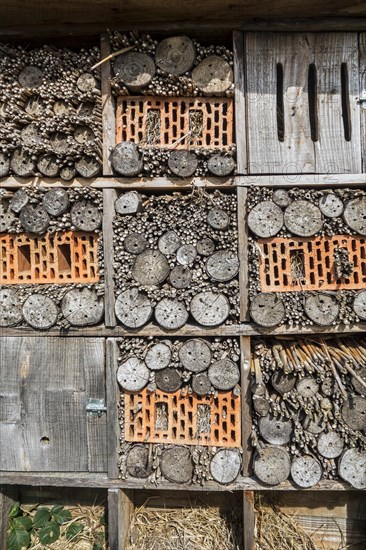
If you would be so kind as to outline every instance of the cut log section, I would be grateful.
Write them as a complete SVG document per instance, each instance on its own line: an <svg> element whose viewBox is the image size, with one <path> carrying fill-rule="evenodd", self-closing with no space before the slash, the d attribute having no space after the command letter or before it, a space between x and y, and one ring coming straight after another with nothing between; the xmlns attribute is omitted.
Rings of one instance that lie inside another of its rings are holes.
<svg viewBox="0 0 366 550"><path fill-rule="evenodd" d="M95 78L92 73L86 72L81 74L77 80L76 85L78 89L82 92L89 92L96 88L97 88L97 82Z"/></svg>
<svg viewBox="0 0 366 550"><path fill-rule="evenodd" d="M262 201L255 206L248 214L248 225L250 230L257 236L263 238L267 238L275 236L283 228L284 217L281 208L271 201Z"/></svg>
<svg viewBox="0 0 366 550"><path fill-rule="evenodd" d="M52 109L55 115L58 116L64 116L69 114L70 110L70 106L66 101L62 100L58 100L53 103Z"/></svg>
<svg viewBox="0 0 366 550"><path fill-rule="evenodd" d="M284 189L275 189L273 192L272 199L275 204L282 208L285 208L291 204L292 200L290 196L288 191Z"/></svg>
<svg viewBox="0 0 366 550"><path fill-rule="evenodd" d="M341 455L344 445L343 439L341 437L337 432L333 431L329 431L320 435L318 440L317 447L319 453L325 458L329 459L333 459Z"/></svg>
<svg viewBox="0 0 366 550"><path fill-rule="evenodd" d="M197 256L197 250L194 245L187 244L186 245L182 245L177 251L177 262L182 266L192 266Z"/></svg>
<svg viewBox="0 0 366 550"><path fill-rule="evenodd" d="M113 169L119 174L126 177L133 177L138 175L141 171L143 167L143 162L137 146L134 142L119 142L114 149L111 155L111 161Z"/></svg>
<svg viewBox="0 0 366 550"><path fill-rule="evenodd" d="M159 250L151 250L149 249L138 255L135 260L132 270L132 278L141 285L148 287L160 285L168 276L170 271L169 264L165 256Z"/></svg>
<svg viewBox="0 0 366 550"><path fill-rule="evenodd" d="M186 370L196 373L202 372L208 368L211 362L212 356L211 349L207 342L198 338L190 339L183 343L178 353L180 362Z"/></svg>
<svg viewBox="0 0 366 550"><path fill-rule="evenodd" d="M207 259L206 269L208 274L212 279L216 281L223 282L228 281L234 278L237 274L239 270L239 260L238 256L229 250L220 250Z"/></svg>
<svg viewBox="0 0 366 550"><path fill-rule="evenodd" d="M352 376L351 381L354 389L361 395L366 396L366 390L365 386L360 383L354 376ZM356 373L360 379L361 378L366 384L366 368L364 367L357 370Z"/></svg>
<svg viewBox="0 0 366 550"><path fill-rule="evenodd" d="M169 366L171 359L171 351L170 347L166 344L162 343L157 343L152 346L147 352L145 356L145 362L149 369L155 371L161 370L166 368Z"/></svg>
<svg viewBox="0 0 366 550"><path fill-rule="evenodd" d="M158 243L158 247L161 252L165 255L171 255L175 253L177 249L181 246L181 242L177 234L173 231L168 231L159 238Z"/></svg>
<svg viewBox="0 0 366 550"><path fill-rule="evenodd" d="M68 194L66 190L61 188L56 188L58 189L53 189L45 193L42 203L43 203L43 206L48 213L53 216L58 216L63 214L67 210L69 205L69 201Z"/></svg>
<svg viewBox="0 0 366 550"><path fill-rule="evenodd" d="M73 137L62 132L56 132L51 135L49 139L52 151L60 155L65 155L69 153L70 149L72 150L76 145L75 141L74 141Z"/></svg>
<svg viewBox="0 0 366 550"><path fill-rule="evenodd" d="M20 300L18 294L14 289L4 288L0 290L0 327L11 327L16 325L21 322L22 318L22 308Z"/></svg>
<svg viewBox="0 0 366 550"><path fill-rule="evenodd" d="M213 254L215 250L215 245L211 238L204 238L198 241L196 246L198 254L207 257Z"/></svg>
<svg viewBox="0 0 366 550"><path fill-rule="evenodd" d="M147 247L147 242L146 238L142 235L138 233L131 233L125 238L123 243L125 250L131 254L141 254Z"/></svg>
<svg viewBox="0 0 366 550"><path fill-rule="evenodd" d="M231 67L228 62L221 57L217 56L209 56L200 63L192 72L192 80L195 86L207 96L210 95L217 96L222 95L230 88L233 83L233 72Z"/></svg>
<svg viewBox="0 0 366 550"><path fill-rule="evenodd" d="M133 445L129 451L127 455L126 462L126 466L128 474L132 477L141 479L146 478L152 473L152 464L150 460L148 447L141 445Z"/></svg>
<svg viewBox="0 0 366 550"><path fill-rule="evenodd" d="M45 108L45 104L42 98L38 95L33 95L26 101L24 109L26 113L30 115L34 118L38 118L42 116L44 112Z"/></svg>
<svg viewBox="0 0 366 550"><path fill-rule="evenodd" d="M201 373L193 375L192 380L192 390L198 395L206 395L210 392L211 388L211 383L209 378L207 374L205 373Z"/></svg>
<svg viewBox="0 0 366 550"><path fill-rule="evenodd" d="M196 53L194 45L191 39L186 36L176 36L164 39L157 46L155 57L155 61L158 67L166 72L166 73L177 76L185 73L191 69L196 57Z"/></svg>
<svg viewBox="0 0 366 550"><path fill-rule="evenodd" d="M189 151L185 150L177 150L170 153L168 161L168 166L173 174L179 177L188 177L192 176L195 172L198 166L198 160L195 154Z"/></svg>
<svg viewBox="0 0 366 550"><path fill-rule="evenodd" d="M186 288L190 285L192 278L192 273L188 267L181 266L177 266L173 268L170 274L169 279L170 284L175 288L180 289Z"/></svg>
<svg viewBox="0 0 366 550"><path fill-rule="evenodd" d="M282 395L291 391L294 387L297 379L295 375L291 374L285 374L283 371L279 370L272 375L271 379L271 383L273 387L276 391Z"/></svg>
<svg viewBox="0 0 366 550"><path fill-rule="evenodd" d="M303 237L313 236L322 229L323 224L321 211L318 207L309 201L303 200L299 200L291 203L286 209L284 215L284 220L286 227L292 234Z"/></svg>
<svg viewBox="0 0 366 550"><path fill-rule="evenodd" d="M147 323L151 319L153 311L150 301L144 293L139 292L137 288L133 288L125 291L118 295L115 305L115 312L118 319L122 324L129 328L136 329L141 327Z"/></svg>
<svg viewBox="0 0 366 550"><path fill-rule="evenodd" d="M220 154L216 154L211 156L208 160L207 165L209 170L212 175L219 177L224 177L230 175L233 171L235 167L235 162L232 156L228 155Z"/></svg>
<svg viewBox="0 0 366 550"><path fill-rule="evenodd" d="M210 472L215 481L221 484L226 485L235 481L240 472L241 466L241 458L238 451L229 449L221 449L212 457L210 464Z"/></svg>
<svg viewBox="0 0 366 550"><path fill-rule="evenodd" d="M217 361L210 365L208 371L208 375L211 382L214 387L220 390L226 391L231 389L240 382L240 373L238 365L229 359L225 358Z"/></svg>
<svg viewBox="0 0 366 550"><path fill-rule="evenodd" d="M0 203L0 232L4 232L8 230L16 219L15 215L10 208L10 205L8 201L1 200Z"/></svg>
<svg viewBox="0 0 366 550"><path fill-rule="evenodd" d="M155 318L157 322L162 328L170 330L175 330L179 329L184 326L188 319L189 315L183 302L176 299L164 298L158 302L155 308Z"/></svg>
<svg viewBox="0 0 366 550"><path fill-rule="evenodd" d="M83 145L91 143L95 138L95 135L91 128L87 126L83 125L76 127L73 136L76 142Z"/></svg>
<svg viewBox="0 0 366 550"><path fill-rule="evenodd" d="M344 207L343 201L339 197L333 193L329 193L322 196L319 200L319 208L322 213L323 214L328 217L333 218L339 217L343 213Z"/></svg>
<svg viewBox="0 0 366 550"><path fill-rule="evenodd" d="M21 133L21 139L24 145L30 148L36 147L41 145L44 140L41 131L35 123L32 123L22 128Z"/></svg>
<svg viewBox="0 0 366 550"><path fill-rule="evenodd" d="M277 418L270 416L266 416L259 419L258 425L259 429L261 435L267 443L274 445L284 445L288 443L291 439L293 428L293 424L291 420Z"/></svg>
<svg viewBox="0 0 366 550"><path fill-rule="evenodd" d="M102 213L95 204L89 201L82 199L74 204L71 209L71 220L73 225L78 229L84 231L93 231L99 228L101 224L102 220Z"/></svg>
<svg viewBox="0 0 366 550"><path fill-rule="evenodd" d="M308 415L303 421L303 425L306 431L314 435L318 435L321 433L325 431L325 424L321 421L317 422L312 420Z"/></svg>
<svg viewBox="0 0 366 550"><path fill-rule="evenodd" d="M49 329L56 324L58 316L58 310L54 301L48 297L42 294L31 294L23 304L23 316L26 322L32 327L36 329L43 330Z"/></svg>
<svg viewBox="0 0 366 550"><path fill-rule="evenodd" d="M230 311L230 306L227 297L223 294L210 291L205 291L199 293L192 298L190 305L190 310L193 317L201 326L217 326L225 322L229 315Z"/></svg>
<svg viewBox="0 0 366 550"><path fill-rule="evenodd" d="M268 327L273 327L282 323L285 318L285 308L281 299L276 294L266 293L259 293L252 301L250 308L250 314L254 322L261 326Z"/></svg>
<svg viewBox="0 0 366 550"><path fill-rule="evenodd" d="M349 428L354 431L366 432L366 398L356 395L348 394L347 401L343 405L341 411L342 418Z"/></svg>
<svg viewBox="0 0 366 550"><path fill-rule="evenodd" d="M333 323L337 319L339 312L339 305L335 298L336 297L321 293L311 295L306 298L304 308L307 315L313 322L321 326L327 326Z"/></svg>
<svg viewBox="0 0 366 550"><path fill-rule="evenodd" d="M103 319L104 307L103 299L93 290L86 288L79 289L75 288L67 292L63 297L61 305L63 315L72 326L85 326L98 324Z"/></svg>
<svg viewBox="0 0 366 550"><path fill-rule="evenodd" d="M365 320L366 320L366 290L362 290L356 294L353 304L353 309L356 314L360 319Z"/></svg>
<svg viewBox="0 0 366 550"><path fill-rule="evenodd" d="M10 167L10 158L4 153L0 152L0 177L5 177L9 173Z"/></svg>
<svg viewBox="0 0 366 550"><path fill-rule="evenodd" d="M156 70L154 60L146 54L139 52L129 52L120 55L115 58L114 65L114 73L127 87L131 92L139 92L149 84L154 76Z"/></svg>
<svg viewBox="0 0 366 550"><path fill-rule="evenodd" d="M302 397L309 398L315 396L319 391L319 385L314 378L310 377L307 377L300 379L297 384L296 388L298 392Z"/></svg>
<svg viewBox="0 0 366 550"><path fill-rule="evenodd" d="M10 207L14 212L19 213L26 204L28 204L29 198L29 196L27 190L23 188L21 188L14 193L10 201Z"/></svg>
<svg viewBox="0 0 366 550"><path fill-rule="evenodd" d="M75 168L80 176L84 178L94 178L99 174L101 170L101 166L99 162L95 158L91 156L84 156L75 162Z"/></svg>
<svg viewBox="0 0 366 550"><path fill-rule="evenodd" d="M213 208L208 211L207 220L208 224L214 229L219 230L224 230L228 228L230 224L230 218L228 214L224 211L218 208Z"/></svg>
<svg viewBox="0 0 366 550"><path fill-rule="evenodd" d="M344 452L340 460L338 468L339 474L343 480L347 482L357 489L366 489L366 452L351 448Z"/></svg>
<svg viewBox="0 0 366 550"><path fill-rule="evenodd" d="M345 208L343 216L348 226L356 233L363 235L366 235L366 197L359 197L359 198L349 201Z"/></svg>
<svg viewBox="0 0 366 550"><path fill-rule="evenodd" d="M182 380L177 370L173 368L166 368L155 373L155 381L157 386L161 391L171 393L176 391L180 388L182 384Z"/></svg>
<svg viewBox="0 0 366 550"><path fill-rule="evenodd" d="M134 191L129 191L131 192L123 193L115 202L115 211L119 214L124 215L128 215L135 214L142 211L142 197L138 192Z"/></svg>
<svg viewBox="0 0 366 550"><path fill-rule="evenodd" d="M18 81L21 86L25 88L38 88L42 84L44 76L42 71L38 67L29 65L24 68L20 73L18 77Z"/></svg>
<svg viewBox="0 0 366 550"><path fill-rule="evenodd" d="M46 231L49 225L50 221L49 215L43 207L39 205L34 205L28 204L22 208L19 218L22 226L24 230L30 233L40 234Z"/></svg>
<svg viewBox="0 0 366 550"><path fill-rule="evenodd" d="M117 373L117 380L122 389L133 392L141 391L146 386L149 381L150 376L150 372L144 362L135 356L131 356L119 366Z"/></svg>
<svg viewBox="0 0 366 550"><path fill-rule="evenodd" d="M315 458L310 455L303 455L305 456L295 457L291 466L291 476L293 480L299 487L306 488L312 487L318 484L321 479L322 475L322 468L319 462Z"/></svg>
<svg viewBox="0 0 366 550"><path fill-rule="evenodd" d="M50 154L44 154L39 157L37 161L37 167L41 174L47 177L56 177L59 173L60 167L58 163L57 164L57 159L56 155Z"/></svg>
<svg viewBox="0 0 366 550"><path fill-rule="evenodd" d="M174 483L187 483L191 480L193 473L193 464L189 448L180 446L175 446L164 451L162 455L160 465L163 476L170 481Z"/></svg>
<svg viewBox="0 0 366 550"><path fill-rule="evenodd" d="M75 178L76 174L76 169L72 166L64 166L60 171L60 178L66 181L70 181L71 179Z"/></svg>
<svg viewBox="0 0 366 550"><path fill-rule="evenodd" d="M269 400L264 397L254 394L252 398L253 407L255 411L259 416L264 417L268 415L269 414L270 406Z"/></svg>
<svg viewBox="0 0 366 550"><path fill-rule="evenodd" d="M31 155L30 155L25 151L21 149L16 149L13 153L11 159L11 168L16 175L22 177L29 177L34 175L36 168L36 164Z"/></svg>
<svg viewBox="0 0 366 550"><path fill-rule="evenodd" d="M291 468L291 461L288 452L283 448L275 446L267 446L258 453L254 461L254 471L259 480L266 484L274 486L279 484L286 480L289 477Z"/></svg>

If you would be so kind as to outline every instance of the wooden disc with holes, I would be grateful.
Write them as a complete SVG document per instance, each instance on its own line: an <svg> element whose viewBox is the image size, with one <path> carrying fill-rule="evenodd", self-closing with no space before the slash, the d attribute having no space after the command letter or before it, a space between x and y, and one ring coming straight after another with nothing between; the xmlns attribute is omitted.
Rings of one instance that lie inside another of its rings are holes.
<svg viewBox="0 0 366 550"><path fill-rule="evenodd" d="M114 73L130 91L135 92L141 91L144 88L150 83L155 74L156 69L154 61L150 56L144 53L129 51L131 52L121 54L115 58L114 65Z"/></svg>
<svg viewBox="0 0 366 550"><path fill-rule="evenodd" d="M11 209L9 203L9 201L1 200L0 203L0 232L4 232L8 230L16 219L15 215Z"/></svg>
<svg viewBox="0 0 366 550"><path fill-rule="evenodd" d="M194 245L187 244L186 245L182 245L177 251L176 257L179 264L183 266L191 266L194 262L197 256L197 250Z"/></svg>
<svg viewBox="0 0 366 550"><path fill-rule="evenodd" d="M36 329L45 330L51 328L57 322L58 310L54 301L48 297L42 294L31 294L24 303L22 311L25 321L31 326Z"/></svg>
<svg viewBox="0 0 366 550"><path fill-rule="evenodd" d="M25 231L32 233L40 234L46 231L49 225L50 221L49 215L46 211L41 205L36 205L28 204L22 208L19 218L22 226Z"/></svg>
<svg viewBox="0 0 366 550"><path fill-rule="evenodd" d="M76 288L67 292L62 299L61 307L63 315L72 326L81 326L94 325L98 323L103 319L104 307L103 299L93 290L86 288L80 289Z"/></svg>
<svg viewBox="0 0 366 550"><path fill-rule="evenodd" d="M83 145L90 143L95 139L95 135L91 128L87 126L83 125L79 126L77 126L74 132L73 136L76 142Z"/></svg>
<svg viewBox="0 0 366 550"><path fill-rule="evenodd" d="M44 76L42 71L36 66L29 65L24 68L20 73L18 77L18 81L21 86L27 88L37 88L42 84Z"/></svg>
<svg viewBox="0 0 366 550"><path fill-rule="evenodd" d="M61 168L60 173L60 178L66 181L70 181L72 179L76 176L76 171L74 167L75 166L65 166Z"/></svg>
<svg viewBox="0 0 366 550"><path fill-rule="evenodd" d="M224 230L228 228L230 224L230 218L228 214L224 211L220 209L215 207L215 208L210 209L207 215L207 221L210 226L214 229L219 230Z"/></svg>
<svg viewBox="0 0 366 550"><path fill-rule="evenodd" d="M283 213L280 207L272 201L262 201L255 206L248 214L248 225L250 230L257 236L263 238L267 238L275 236L283 228Z"/></svg>
<svg viewBox="0 0 366 550"><path fill-rule="evenodd" d="M221 282L229 281L236 276L239 270L239 260L238 256L229 250L220 250L208 258L206 265L206 269L208 274L213 280Z"/></svg>
<svg viewBox="0 0 366 550"><path fill-rule="evenodd" d="M241 458L239 453L237 450L227 449L221 449L215 453L215 454L211 460L210 465L210 472L215 481L224 485L234 482L240 473L241 465Z"/></svg>
<svg viewBox="0 0 366 550"><path fill-rule="evenodd" d="M115 304L115 312L118 319L122 324L129 328L134 328L132 329L140 328L148 322L152 316L153 310L151 303L146 294L139 292L137 288L132 288L125 291L118 295Z"/></svg>
<svg viewBox="0 0 366 550"><path fill-rule="evenodd" d="M210 392L211 388L211 382L207 374L205 373L201 373L193 375L192 380L192 390L198 395L206 395Z"/></svg>
<svg viewBox="0 0 366 550"><path fill-rule="evenodd" d="M350 484L357 489L366 489L366 452L354 448L352 448L345 451L340 459L338 466L338 472L342 479Z"/></svg>
<svg viewBox="0 0 366 550"><path fill-rule="evenodd" d="M158 343L150 347L147 352L145 356L145 362L149 369L155 371L161 370L166 368L169 366L171 359L171 351L170 347L166 344L162 343Z"/></svg>
<svg viewBox="0 0 366 550"><path fill-rule="evenodd" d="M17 213L19 213L26 204L28 204L29 198L28 192L25 188L21 188L16 191L13 195L10 201L10 206L11 210Z"/></svg>
<svg viewBox="0 0 366 550"><path fill-rule="evenodd" d="M86 72L81 74L77 80L76 85L78 89L82 92L89 92L93 90L93 89L97 87L97 82L95 78L92 73Z"/></svg>
<svg viewBox="0 0 366 550"><path fill-rule="evenodd" d="M357 293L354 299L353 306L352 306L354 311L359 318L363 320L366 320L366 290L361 290L361 291Z"/></svg>
<svg viewBox="0 0 366 550"><path fill-rule="evenodd" d="M231 67L228 62L221 57L213 55L203 60L198 66L196 66L192 72L192 78L193 84L199 88L205 95L222 95L230 88L233 82L233 72Z"/></svg>
<svg viewBox="0 0 366 550"><path fill-rule="evenodd" d="M314 435L318 435L323 432L324 432L326 425L320 421L321 422L316 422L312 420L309 416L305 417L305 418L303 422L303 426L306 431Z"/></svg>
<svg viewBox="0 0 366 550"><path fill-rule="evenodd" d="M132 233L127 235L123 242L123 247L124 245L125 250L131 254L139 254L146 250L147 242L145 236L138 233Z"/></svg>
<svg viewBox="0 0 366 550"><path fill-rule="evenodd" d="M341 455L344 445L343 439L341 437L337 432L333 431L329 431L321 434L318 439L317 447L318 451L324 458L331 459L335 458Z"/></svg>
<svg viewBox="0 0 366 550"><path fill-rule="evenodd" d="M163 476L173 483L187 483L191 480L193 473L193 464L190 449L186 447L178 446L173 446L173 447L164 451L161 457L160 468Z"/></svg>
<svg viewBox="0 0 366 550"><path fill-rule="evenodd" d="M175 266L170 273L169 280L170 284L175 288L180 289L186 288L190 285L192 278L192 273L188 267L180 266Z"/></svg>
<svg viewBox="0 0 366 550"><path fill-rule="evenodd" d="M288 191L284 189L275 189L273 192L272 199L275 204L282 208L285 208L291 204L292 200L290 196Z"/></svg>
<svg viewBox="0 0 366 550"><path fill-rule="evenodd" d="M342 214L344 207L343 201L339 197L333 193L328 193L319 198L319 208L322 213L326 216L330 218L334 218L338 217Z"/></svg>
<svg viewBox="0 0 366 550"><path fill-rule="evenodd" d="M117 372L117 380L122 389L134 392L142 390L148 383L150 376L150 371L142 360L134 356L131 356L120 365Z"/></svg>
<svg viewBox="0 0 366 550"><path fill-rule="evenodd" d="M77 109L77 113L79 117L86 117L86 118L90 117L93 113L96 104L90 101L85 101L81 103L80 103Z"/></svg>
<svg viewBox="0 0 366 550"><path fill-rule="evenodd" d="M126 141L118 143L111 154L111 162L114 170L119 174L126 177L130 177L137 176L141 171L143 167L143 161L136 144L135 143Z"/></svg>
<svg viewBox="0 0 366 550"><path fill-rule="evenodd" d="M158 241L158 247L160 251L165 255L170 255L176 252L177 249L181 246L181 242L177 234L173 231L168 231L161 236Z"/></svg>
<svg viewBox="0 0 366 550"><path fill-rule="evenodd" d="M75 168L80 176L84 178L94 178L100 173L101 169L101 165L99 161L93 157L85 155L80 159L75 162Z"/></svg>
<svg viewBox="0 0 366 550"><path fill-rule="evenodd" d="M50 139L49 139L52 151L59 155L64 155L68 154L70 150L75 146L75 141L71 136L66 134L58 131L50 135Z"/></svg>
<svg viewBox="0 0 366 550"><path fill-rule="evenodd" d="M230 313L230 305L227 297L223 294L210 291L204 291L195 295L191 301L190 306L190 310L193 317L201 326L217 326L225 322Z"/></svg>
<svg viewBox="0 0 366 550"><path fill-rule="evenodd" d="M43 140L42 134L37 124L32 123L23 127L21 131L21 139L24 145L30 148L36 147L42 144Z"/></svg>
<svg viewBox="0 0 366 550"><path fill-rule="evenodd" d="M53 216L58 216L62 214L67 210L69 205L69 201L68 194L66 190L61 188L51 189L50 191L46 192L43 198L43 206L48 213Z"/></svg>
<svg viewBox="0 0 366 550"><path fill-rule="evenodd" d="M235 167L235 162L232 156L219 153L211 156L208 160L207 164L209 172L215 176L224 177L230 175L233 171Z"/></svg>
<svg viewBox="0 0 366 550"><path fill-rule="evenodd" d="M59 166L56 155L50 154L43 154L38 158L37 163L37 167L41 174L48 177L55 177L58 175L60 167Z"/></svg>
<svg viewBox="0 0 366 550"><path fill-rule="evenodd" d="M4 288L0 290L0 327L11 327L17 325L22 319L22 308L18 293L14 289Z"/></svg>
<svg viewBox="0 0 366 550"><path fill-rule="evenodd" d="M315 396L319 391L319 385L314 378L310 377L307 377L300 379L297 384L296 388L298 392L302 397L309 398Z"/></svg>
<svg viewBox="0 0 366 550"><path fill-rule="evenodd" d="M351 430L358 431L366 431L366 398L364 397L352 394L348 394L347 400L343 405L341 411L342 418L343 420Z"/></svg>
<svg viewBox="0 0 366 550"><path fill-rule="evenodd" d="M299 487L306 488L315 486L321 480L322 476L322 468L320 463L313 456L309 455L303 455L305 456L295 457L291 466L291 476L293 480Z"/></svg>
<svg viewBox="0 0 366 550"><path fill-rule="evenodd" d="M53 112L56 116L64 116L69 114L70 110L70 106L66 101L62 100L58 100L53 103L53 104L52 108Z"/></svg>
<svg viewBox="0 0 366 550"><path fill-rule="evenodd" d="M353 388L361 395L366 396L366 387L359 382L353 375L351 379L351 380ZM355 371L358 376L362 380L366 383L366 367L362 367Z"/></svg>
<svg viewBox="0 0 366 550"><path fill-rule="evenodd" d="M38 95L32 95L26 102L24 108L25 112L35 118L38 118L42 116L44 112L45 108L45 104L42 98Z"/></svg>
<svg viewBox="0 0 366 550"><path fill-rule="evenodd" d="M214 253L215 249L215 245L211 238L203 238L198 241L196 246L198 254L207 257Z"/></svg>
<svg viewBox="0 0 366 550"><path fill-rule="evenodd" d="M278 325L284 321L285 317L285 307L280 297L275 294L269 293L260 293L252 300L250 308L250 314L254 322L261 326L268 327L273 327Z"/></svg>
<svg viewBox="0 0 366 550"><path fill-rule="evenodd" d="M115 207L115 211L119 214L124 215L129 215L139 213L142 209L142 197L138 192L134 191L129 191L131 192L124 193L114 202Z"/></svg>
<svg viewBox="0 0 366 550"><path fill-rule="evenodd" d="M211 362L212 356L211 348L205 340L197 338L193 338L183 343L178 353L180 362L186 370L196 373L202 372L208 368Z"/></svg>
<svg viewBox="0 0 366 550"><path fill-rule="evenodd" d="M291 462L289 454L284 448L276 446L267 446L257 454L254 460L254 471L259 480L269 485L277 485L283 482L289 477L291 468Z"/></svg>
<svg viewBox="0 0 366 550"><path fill-rule="evenodd" d="M262 417L269 415L270 405L269 400L264 397L257 395L253 394L252 400L253 408L258 415Z"/></svg>
<svg viewBox="0 0 366 550"><path fill-rule="evenodd" d="M167 73L176 76L181 75L190 70L192 67L196 57L195 47L191 39L186 36L175 36L164 39L157 46L155 57L155 61L158 67Z"/></svg>
<svg viewBox="0 0 366 550"><path fill-rule="evenodd" d="M362 235L366 235L366 197L362 196L348 202L345 208L343 216L347 224L351 229L357 233Z"/></svg>
<svg viewBox="0 0 366 550"><path fill-rule="evenodd" d="M271 378L271 383L273 387L276 391L282 395L291 391L295 387L297 377L293 374L285 374L282 370L278 370L274 372Z"/></svg>
<svg viewBox="0 0 366 550"><path fill-rule="evenodd" d="M102 213L94 203L90 201L83 199L73 204L71 211L71 221L74 226L78 229L84 231L93 231L99 228L101 224L102 220Z"/></svg>
<svg viewBox="0 0 366 550"><path fill-rule="evenodd" d="M321 326L326 326L331 324L337 319L339 312L339 305L334 296L321 293L316 293L318 294L311 295L306 298L304 306L305 311L309 318L315 323Z"/></svg>
<svg viewBox="0 0 366 550"><path fill-rule="evenodd" d="M149 447L142 445L133 445L129 451L127 455L126 462L126 466L128 474L132 477L141 479L146 478L153 472L152 464L149 458Z"/></svg>
<svg viewBox="0 0 366 550"><path fill-rule="evenodd" d="M322 214L319 208L311 202L306 200L299 200L291 203L286 209L284 215L284 222L286 227L292 234L303 237L313 236L322 229L323 223L322 218Z"/></svg>
<svg viewBox="0 0 366 550"><path fill-rule="evenodd" d="M188 177L192 176L195 172L198 166L198 160L195 154L189 151L185 150L176 150L169 154L168 162L168 166L173 174L179 177Z"/></svg>
<svg viewBox="0 0 366 550"><path fill-rule="evenodd" d="M25 151L21 149L16 149L13 153L11 159L10 165L12 170L17 176L24 177L28 177L33 175L36 169L36 164L32 157Z"/></svg>
<svg viewBox="0 0 366 550"><path fill-rule="evenodd" d="M292 432L293 428L293 424L291 420L277 418L270 416L260 417L258 424L259 430L261 435L267 443L275 445L284 445L288 443L291 439Z"/></svg>
<svg viewBox="0 0 366 550"><path fill-rule="evenodd" d="M10 166L10 159L7 154L0 152L0 178L7 176L8 172L9 174Z"/></svg>
<svg viewBox="0 0 366 550"><path fill-rule="evenodd" d="M165 256L160 251L148 249L137 256L132 269L132 276L135 281L144 286L155 286L161 284L168 276L170 271L169 264Z"/></svg>
<svg viewBox="0 0 366 550"><path fill-rule="evenodd" d="M184 326L188 319L189 315L187 310L183 302L176 299L164 298L158 302L155 308L155 318L158 324L163 328L170 330L175 330L179 329Z"/></svg>
<svg viewBox="0 0 366 550"><path fill-rule="evenodd" d="M157 371L155 375L155 381L158 388L159 389L164 392L169 392L169 393L177 391L182 385L182 380L177 370L173 368L165 368L165 369Z"/></svg>
<svg viewBox="0 0 366 550"><path fill-rule="evenodd" d="M210 366L208 370L208 375L211 382L214 387L220 390L226 391L232 389L235 385L239 383L240 379L240 371L238 365L229 359L225 358L214 362Z"/></svg>

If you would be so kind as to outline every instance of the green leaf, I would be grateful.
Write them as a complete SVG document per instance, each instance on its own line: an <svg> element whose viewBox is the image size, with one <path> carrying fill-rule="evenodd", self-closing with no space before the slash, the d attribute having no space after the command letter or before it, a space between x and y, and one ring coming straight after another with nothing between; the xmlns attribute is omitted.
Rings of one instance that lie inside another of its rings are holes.
<svg viewBox="0 0 366 550"><path fill-rule="evenodd" d="M82 524L74 523L67 528L66 532L66 536L68 540L72 539L77 536L77 535L83 531L84 527Z"/></svg>
<svg viewBox="0 0 366 550"><path fill-rule="evenodd" d="M21 503L17 502L13 504L9 512L9 517L11 518L18 517L16 516L20 515L20 504Z"/></svg>
<svg viewBox="0 0 366 550"><path fill-rule="evenodd" d="M93 546L92 550L103 550L103 545L98 543L94 543Z"/></svg>
<svg viewBox="0 0 366 550"><path fill-rule="evenodd" d="M40 543L44 545L50 544L54 542L59 538L60 534L60 529L59 524L53 521L49 521L51 522L47 522L43 528L39 530L38 535Z"/></svg>
<svg viewBox="0 0 366 550"><path fill-rule="evenodd" d="M20 517L17 517L13 519L13 523L15 530L21 530L30 531L32 528L32 524L33 526L32 519L29 517L24 516Z"/></svg>
<svg viewBox="0 0 366 550"><path fill-rule="evenodd" d="M33 524L36 529L42 528L51 518L50 510L47 508L42 508L38 509L35 515L33 520Z"/></svg>
<svg viewBox="0 0 366 550"><path fill-rule="evenodd" d="M106 524L106 514L104 513L103 512L102 516L101 516L99 521L100 525L105 526Z"/></svg>
<svg viewBox="0 0 366 550"><path fill-rule="evenodd" d="M56 505L51 508L51 512L52 516L55 512L55 514L59 514L60 512L64 510L64 506L62 505Z"/></svg>
<svg viewBox="0 0 366 550"><path fill-rule="evenodd" d="M27 531L23 530L13 530L8 534L7 543L7 550L20 550L27 549L31 543L30 535Z"/></svg>
<svg viewBox="0 0 366 550"><path fill-rule="evenodd" d="M60 525L71 520L72 518L71 512L68 510L61 510L60 513L53 513L52 515L54 520Z"/></svg>

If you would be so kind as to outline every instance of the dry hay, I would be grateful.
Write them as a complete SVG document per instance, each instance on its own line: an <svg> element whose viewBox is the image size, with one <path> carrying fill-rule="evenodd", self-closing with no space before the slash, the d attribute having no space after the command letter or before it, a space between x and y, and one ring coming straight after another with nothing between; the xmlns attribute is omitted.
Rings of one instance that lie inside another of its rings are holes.
<svg viewBox="0 0 366 550"><path fill-rule="evenodd" d="M242 538L240 520L233 512L224 516L217 507L182 508L170 510L145 508L145 505L135 510L131 521L128 550L240 550L241 546L240 539Z"/></svg>

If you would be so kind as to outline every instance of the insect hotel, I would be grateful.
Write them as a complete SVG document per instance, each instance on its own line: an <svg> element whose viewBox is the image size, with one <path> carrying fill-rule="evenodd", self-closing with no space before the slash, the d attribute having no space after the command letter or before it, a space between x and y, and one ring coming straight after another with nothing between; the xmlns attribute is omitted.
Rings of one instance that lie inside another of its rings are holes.
<svg viewBox="0 0 366 550"><path fill-rule="evenodd" d="M54 5L52 19L45 1L28 14L17 0L8 3L0 35L0 550L43 548L109 550L243 550L365 548L366 544L366 227L366 30L364 6L353 4L280 3L274 20L271 6L216 1L183 7L135 0L122 7L112 0L92 1L86 11L79 1Z"/></svg>

